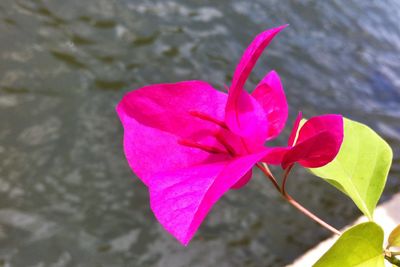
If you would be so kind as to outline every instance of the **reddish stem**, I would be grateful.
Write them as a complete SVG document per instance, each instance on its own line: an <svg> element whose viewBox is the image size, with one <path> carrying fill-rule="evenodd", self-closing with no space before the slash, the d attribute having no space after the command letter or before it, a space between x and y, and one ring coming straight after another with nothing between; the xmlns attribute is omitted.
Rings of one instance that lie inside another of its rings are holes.
<svg viewBox="0 0 400 267"><path fill-rule="evenodd" d="M285 170L283 178L282 183L281 191L282 195L286 195L286 184L289 174L292 169L294 165L295 164L292 164L288 166Z"/></svg>
<svg viewBox="0 0 400 267"><path fill-rule="evenodd" d="M281 192L280 187L277 181L270 171L266 164L261 163L257 163L256 165L265 175L272 183L278 192Z"/></svg>
<svg viewBox="0 0 400 267"><path fill-rule="evenodd" d="M289 195L286 192L283 196L283 193L282 195L290 204L296 208L301 212L319 224L333 233L337 235L341 235L341 232L329 224L327 223L311 212L296 201Z"/></svg>
<svg viewBox="0 0 400 267"><path fill-rule="evenodd" d="M321 219L292 198L285 190L286 181L287 181L290 172L293 166L293 165L289 166L285 171L285 172L282 184L282 189L279 185L276 179L270 171L267 165L263 163L258 163L257 166L269 179L277 190L282 196L282 197L301 212L319 224L333 233L337 235L341 235L341 232L332 226Z"/></svg>

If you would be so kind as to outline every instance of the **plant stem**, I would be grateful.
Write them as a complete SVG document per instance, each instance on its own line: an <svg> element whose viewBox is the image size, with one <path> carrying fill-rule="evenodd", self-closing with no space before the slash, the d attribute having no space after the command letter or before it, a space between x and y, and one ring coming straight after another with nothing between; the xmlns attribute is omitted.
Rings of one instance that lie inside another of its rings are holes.
<svg viewBox="0 0 400 267"><path fill-rule="evenodd" d="M282 191L281 190L279 185L277 181L270 171L268 167L265 163L257 163L256 165L265 175L272 183L278 192Z"/></svg>
<svg viewBox="0 0 400 267"><path fill-rule="evenodd" d="M257 166L266 176L272 183L276 189L282 196L282 197L301 212L319 224L333 233L337 235L341 235L341 232L321 219L292 198L285 190L285 187L286 181L291 170L293 166L293 165L286 169L283 180L282 187L282 189L279 185L276 179L270 171L267 165L263 163L258 163Z"/></svg>
<svg viewBox="0 0 400 267"><path fill-rule="evenodd" d="M391 263L392 264L396 266L400 266L400 259L396 258L395 255L390 255L392 256L386 255L385 254L385 259Z"/></svg>
<svg viewBox="0 0 400 267"><path fill-rule="evenodd" d="M337 235L341 235L341 232L329 224L327 223L311 212L296 201L289 195L286 193L281 195L290 203L290 204L296 208L305 215L307 216L319 224L333 233Z"/></svg>
<svg viewBox="0 0 400 267"><path fill-rule="evenodd" d="M282 195L286 195L286 184L289 174L292 169L294 165L292 163L290 166L285 169L284 176L282 181L282 185L281 190Z"/></svg>

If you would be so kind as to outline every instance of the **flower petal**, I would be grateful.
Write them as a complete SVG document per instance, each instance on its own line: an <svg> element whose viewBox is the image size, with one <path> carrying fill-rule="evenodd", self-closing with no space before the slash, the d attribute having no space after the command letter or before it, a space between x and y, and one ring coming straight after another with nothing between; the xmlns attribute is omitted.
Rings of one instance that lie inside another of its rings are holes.
<svg viewBox="0 0 400 267"><path fill-rule="evenodd" d="M268 122L267 117L265 112L261 106L251 95L244 91L242 91L239 98L236 102L236 106L227 106L226 111L227 116L225 117L225 121L231 131L247 140L246 140L250 147L255 146L259 146L264 144L267 134L268 126Z"/></svg>
<svg viewBox="0 0 400 267"><path fill-rule="evenodd" d="M156 217L163 226L169 232L183 244L187 245L208 213L219 198L241 179L253 166L258 161L265 155L265 152L258 153L236 158L231 161L196 166L171 172L156 173L149 184L149 188L151 201L151 207Z"/></svg>
<svg viewBox="0 0 400 267"><path fill-rule="evenodd" d="M244 176L239 179L241 180L239 180L233 185L232 185L231 189L239 189L243 187L251 180L252 176L252 170L249 170Z"/></svg>
<svg viewBox="0 0 400 267"><path fill-rule="evenodd" d="M234 73L232 84L229 91L227 104L226 106L225 121L230 129L237 134L244 137L254 136L256 134L260 135L260 127L267 122L263 117L265 117L265 113L254 98L247 94L243 88L248 77L256 62L265 48L278 32L279 33L285 26L280 27L268 30L258 35L247 48L242 57ZM264 130L261 134L266 134Z"/></svg>
<svg viewBox="0 0 400 267"><path fill-rule="evenodd" d="M291 147L275 147L271 148L267 148L269 149L269 153L262 159L262 162L273 165L281 165L284 157L289 150L290 152Z"/></svg>
<svg viewBox="0 0 400 267"><path fill-rule="evenodd" d="M243 90L244 85L249 75L257 61L263 51L269 44L276 35L283 29L288 25L284 25L276 28L270 29L263 32L258 35L247 48L244 53L234 73L231 87L231 91L229 93L231 98L236 99L239 94L239 92Z"/></svg>
<svg viewBox="0 0 400 267"><path fill-rule="evenodd" d="M217 124L191 115L191 111L205 114L217 120L224 120L224 109L227 97L225 94L216 90L206 83L201 81L186 81L173 84L160 84L147 86L126 94L117 107L117 111L124 128L124 151L129 164L134 171L144 183L148 184L148 179L154 173L162 171L170 171L198 164L209 163L228 159L227 155L211 153L199 149L178 144L181 139L187 139L198 142L205 142L209 146L219 146L218 141L212 138L212 133L218 131L221 127Z"/></svg>
<svg viewBox="0 0 400 267"><path fill-rule="evenodd" d="M286 168L290 165L296 162L305 167L310 168L314 168L324 166L335 158L339 150L343 140L343 119L341 115L329 114L331 115L325 115L314 117L305 122L298 133L298 137L295 144L285 155L281 167Z"/></svg>
<svg viewBox="0 0 400 267"><path fill-rule="evenodd" d="M286 99L280 79L278 75L275 71L269 72L257 86L253 93L251 94L258 102L262 107L267 117L268 123L267 136L267 140L273 139L280 134L284 127L288 116L288 105Z"/></svg>

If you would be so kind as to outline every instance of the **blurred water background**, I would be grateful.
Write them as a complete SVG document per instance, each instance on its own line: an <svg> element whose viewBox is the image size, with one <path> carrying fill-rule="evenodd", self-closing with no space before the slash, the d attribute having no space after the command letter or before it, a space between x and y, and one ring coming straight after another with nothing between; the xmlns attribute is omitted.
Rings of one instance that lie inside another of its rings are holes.
<svg viewBox="0 0 400 267"><path fill-rule="evenodd" d="M198 266L283 266L329 235L327 231L315 224L284 202L259 172L245 189L228 193L213 209L189 247L184 248L161 228L150 212L147 189L131 172L124 157L122 147L122 129L113 108L126 91L151 83L198 79L209 81L219 89L229 83L234 69L244 49L255 35L265 29L287 23L291 24L273 42L256 67L247 85L250 90L268 70L275 69L280 73L290 105L290 119L284 135L277 142L283 144L299 109L308 117L324 113L339 113L370 125L386 139L394 149L395 158L383 200L400 191L400 0L370 1L354 0L316 1L262 0L246 1L234 0L206 1L184 0L74 0L62 1L40 0L0 0L0 266L165 266L169 267ZM289 183L289 190L300 202L337 227L344 226L360 214L351 201L327 184L297 168Z"/></svg>

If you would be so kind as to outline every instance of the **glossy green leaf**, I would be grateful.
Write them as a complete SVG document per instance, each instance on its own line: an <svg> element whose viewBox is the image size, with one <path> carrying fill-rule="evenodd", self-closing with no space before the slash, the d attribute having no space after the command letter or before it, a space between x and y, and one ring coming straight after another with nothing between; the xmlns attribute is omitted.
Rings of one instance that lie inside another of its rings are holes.
<svg viewBox="0 0 400 267"><path fill-rule="evenodd" d="M392 162L392 151L389 145L376 133L370 128L363 124L348 119L344 119L344 138L343 143L337 156L332 162L323 167L310 169L311 172L324 179L349 196L363 213L372 221L373 212L381 195L385 185L387 176Z"/></svg>
<svg viewBox="0 0 400 267"><path fill-rule="evenodd" d="M384 235L383 231L380 226L372 222L367 222L355 226L349 229L341 235L341 236L336 242L313 266L316 267L374 267L384 267L383 241Z"/></svg>
<svg viewBox="0 0 400 267"><path fill-rule="evenodd" d="M388 240L388 245L391 247L400 247L400 225L398 225L390 234Z"/></svg>

